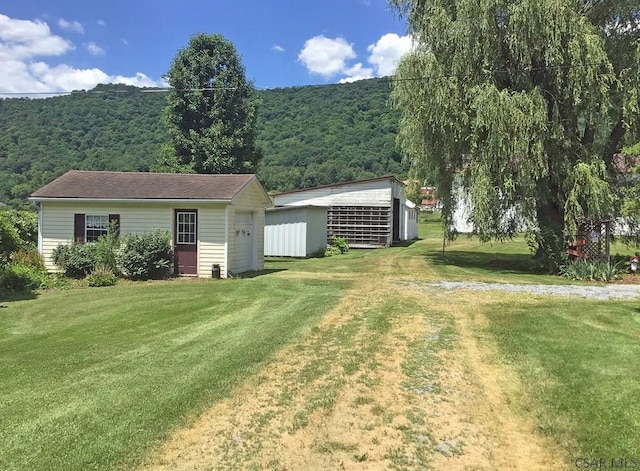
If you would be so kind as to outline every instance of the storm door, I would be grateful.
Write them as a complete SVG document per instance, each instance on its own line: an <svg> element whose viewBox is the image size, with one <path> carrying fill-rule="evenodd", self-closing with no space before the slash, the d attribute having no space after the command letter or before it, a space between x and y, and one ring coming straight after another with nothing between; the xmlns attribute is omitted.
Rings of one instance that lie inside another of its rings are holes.
<svg viewBox="0 0 640 471"><path fill-rule="evenodd" d="M175 268L176 274L183 275L197 275L197 215L197 211L193 210L175 210L175 230L174 239L175 243L174 247L175 253Z"/></svg>

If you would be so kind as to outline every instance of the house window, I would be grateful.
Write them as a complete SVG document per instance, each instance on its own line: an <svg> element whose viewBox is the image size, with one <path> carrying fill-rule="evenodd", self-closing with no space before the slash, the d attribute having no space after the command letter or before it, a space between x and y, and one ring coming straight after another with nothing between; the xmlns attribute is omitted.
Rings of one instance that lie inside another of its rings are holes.
<svg viewBox="0 0 640 471"><path fill-rule="evenodd" d="M177 244L196 244L196 212L177 212Z"/></svg>
<svg viewBox="0 0 640 471"><path fill-rule="evenodd" d="M97 240L100 236L106 235L109 227L109 216L105 215L85 215L85 241L89 242Z"/></svg>

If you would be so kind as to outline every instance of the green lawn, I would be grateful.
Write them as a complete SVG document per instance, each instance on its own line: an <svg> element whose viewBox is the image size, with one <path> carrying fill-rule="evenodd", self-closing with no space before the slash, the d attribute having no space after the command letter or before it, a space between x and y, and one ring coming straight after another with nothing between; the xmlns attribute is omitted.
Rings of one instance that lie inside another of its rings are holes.
<svg viewBox="0 0 640 471"><path fill-rule="evenodd" d="M523 237L504 244L482 244L463 235L447 247L443 259L441 227L431 218L421 226L421 241L384 250L355 250L344 256L308 260L270 259L264 276L226 281L187 281L124 283L116 287L46 291L29 300L0 302L0 425L0 470L44 469L49 470L130 469L167 436L217 400L230 395L241 380L261 369L277 350L306 334L341 297L354 277L426 280L467 280L524 283L567 283L562 278L532 273L530 257ZM515 411L532 417L540 431L562 445L568 456L640 456L640 373L637 367L640 356L640 311L637 302L569 300L551 297L544 299L527 297L521 303L505 302L502 294L496 294L486 313L488 329L476 334L494 343L502 361L510 365L524 381L524 396L513 399ZM389 320L409 309L402 300L388 299ZM425 317L435 315L424 305Z"/></svg>
<svg viewBox="0 0 640 471"><path fill-rule="evenodd" d="M571 458L583 457L634 458L640 458L640 376L640 309L637 302L568 300L550 297L546 300L517 305L497 303L486 314L489 321L488 331L495 341L502 359L514 368L526 386L528 394L518 406L521 411L530 411L540 431L562 445Z"/></svg>
<svg viewBox="0 0 640 471"><path fill-rule="evenodd" d="M321 316L339 299L346 283L333 281L275 279L264 276L250 279L228 281L137 283L114 287L45 292L35 300L4 302L0 315L0 470L73 470L129 468L152 446L212 402L229 394L239 381L262 367L277 350L317 323Z"/></svg>

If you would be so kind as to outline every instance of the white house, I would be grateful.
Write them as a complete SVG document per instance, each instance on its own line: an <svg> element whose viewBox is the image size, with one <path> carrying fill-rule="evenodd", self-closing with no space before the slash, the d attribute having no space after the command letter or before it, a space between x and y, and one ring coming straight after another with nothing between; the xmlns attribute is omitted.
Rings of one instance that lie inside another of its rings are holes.
<svg viewBox="0 0 640 471"><path fill-rule="evenodd" d="M91 241L106 233L110 221L117 222L120 234L147 232L156 229L169 232L175 252L175 274L205 277L211 276L213 264L219 265L221 276L226 277L230 274L262 269L264 265L264 233L265 209L271 205L270 199L255 176L250 174L218 175L80 171L72 170L32 194L30 198L37 206L39 211L38 249L45 261L47 269L54 272L58 269L51 259L52 251L60 244Z"/></svg>
<svg viewBox="0 0 640 471"><path fill-rule="evenodd" d="M302 257L307 257L324 250L327 244L327 208L315 206L291 206L291 207L269 208L266 213L265 232L265 256Z"/></svg>
<svg viewBox="0 0 640 471"><path fill-rule="evenodd" d="M404 190L404 184L392 175L368 179L291 191L274 195L275 206L327 206L327 237L338 236L346 239L351 248L372 248L389 246L394 242L417 239L418 220L415 205L408 206Z"/></svg>

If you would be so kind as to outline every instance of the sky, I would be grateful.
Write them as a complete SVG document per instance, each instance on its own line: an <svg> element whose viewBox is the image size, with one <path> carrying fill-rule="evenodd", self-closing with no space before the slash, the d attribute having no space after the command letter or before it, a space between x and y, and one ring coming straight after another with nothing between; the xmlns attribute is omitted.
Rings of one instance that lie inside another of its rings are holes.
<svg viewBox="0 0 640 471"><path fill-rule="evenodd" d="M257 89L338 83L392 74L399 58L411 49L411 39L406 33L406 24L388 4L386 0L208 0L172 0L112 0L100 2L81 0L23 0L0 3L0 96L34 93L44 94L90 89L99 83L124 83L139 86L167 86L162 77L179 49L187 46L191 36L197 33L221 34L235 45L246 69L246 75Z"/></svg>

